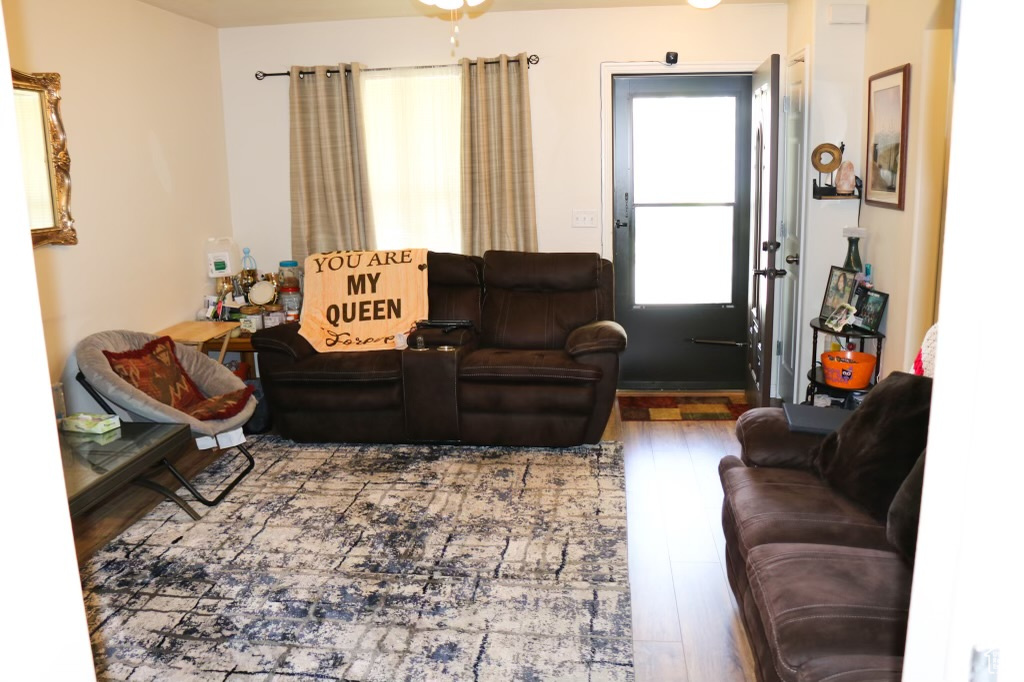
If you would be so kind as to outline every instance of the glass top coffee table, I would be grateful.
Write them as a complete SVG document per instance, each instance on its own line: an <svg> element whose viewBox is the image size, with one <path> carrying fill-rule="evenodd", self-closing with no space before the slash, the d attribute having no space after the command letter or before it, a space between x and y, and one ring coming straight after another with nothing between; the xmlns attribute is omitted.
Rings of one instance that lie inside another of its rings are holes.
<svg viewBox="0 0 1024 682"><path fill-rule="evenodd" d="M185 502L162 486L144 478L144 474L167 458L187 450L193 443L189 427L183 424L164 424L122 421L120 428L101 434L87 434L60 430L59 435L66 489L72 516L80 515L130 483L134 483L157 490L169 496L195 518L196 514Z"/></svg>

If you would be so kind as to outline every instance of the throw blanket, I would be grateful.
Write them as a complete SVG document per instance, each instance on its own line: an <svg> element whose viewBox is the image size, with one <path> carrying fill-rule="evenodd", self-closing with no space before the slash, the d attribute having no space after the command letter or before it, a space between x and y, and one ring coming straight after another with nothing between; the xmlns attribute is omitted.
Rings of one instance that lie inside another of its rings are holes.
<svg viewBox="0 0 1024 682"><path fill-rule="evenodd" d="M395 334L408 332L416 321L428 318L427 275L427 249L409 249L396 251L355 251L312 254L305 261L303 308L299 332L319 352L379 350L395 348Z"/></svg>

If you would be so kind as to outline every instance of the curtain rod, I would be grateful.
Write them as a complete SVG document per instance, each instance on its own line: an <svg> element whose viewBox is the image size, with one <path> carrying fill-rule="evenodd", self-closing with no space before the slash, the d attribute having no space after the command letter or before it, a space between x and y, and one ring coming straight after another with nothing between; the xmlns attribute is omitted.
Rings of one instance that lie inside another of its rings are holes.
<svg viewBox="0 0 1024 682"><path fill-rule="evenodd" d="M363 69L363 71L376 71L393 70L399 68L424 69L441 68L449 66L455 66L456 64L451 65L431 65L407 67L383 67ZM267 73L262 71L255 71L255 78L261 81L267 77L290 76L290 72ZM540 56L533 54L528 56L527 61L528 65L537 65L540 61ZM307 75L314 75L315 71L299 71L300 77ZM326 71L327 75L340 73L339 69L330 69ZM499 63L499 60L484 60L485 64ZM351 71L347 67L346 72Z"/></svg>

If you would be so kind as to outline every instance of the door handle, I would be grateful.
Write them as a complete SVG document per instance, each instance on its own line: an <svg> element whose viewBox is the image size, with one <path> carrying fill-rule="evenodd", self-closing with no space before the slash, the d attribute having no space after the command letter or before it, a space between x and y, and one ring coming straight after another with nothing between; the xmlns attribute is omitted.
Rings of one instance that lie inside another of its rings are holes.
<svg viewBox="0 0 1024 682"><path fill-rule="evenodd" d="M615 226L616 228L620 228L628 226L628 222L619 220L615 220Z"/></svg>
<svg viewBox="0 0 1024 682"><path fill-rule="evenodd" d="M765 276L770 279L774 279L778 277L782 277L788 274L786 270L782 269L757 269L753 271L753 276Z"/></svg>
<svg viewBox="0 0 1024 682"><path fill-rule="evenodd" d="M794 254L792 255L786 256L785 261L787 264L794 265L799 265L799 254Z"/></svg>

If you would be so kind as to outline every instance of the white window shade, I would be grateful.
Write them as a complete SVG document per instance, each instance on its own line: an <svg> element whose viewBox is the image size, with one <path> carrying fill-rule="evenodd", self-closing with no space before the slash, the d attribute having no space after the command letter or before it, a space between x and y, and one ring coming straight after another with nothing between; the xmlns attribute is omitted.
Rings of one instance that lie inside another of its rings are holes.
<svg viewBox="0 0 1024 682"><path fill-rule="evenodd" d="M450 67L373 70L363 71L363 109L372 204L378 249L421 248L449 252L461 252L461 152L461 70L456 64Z"/></svg>

